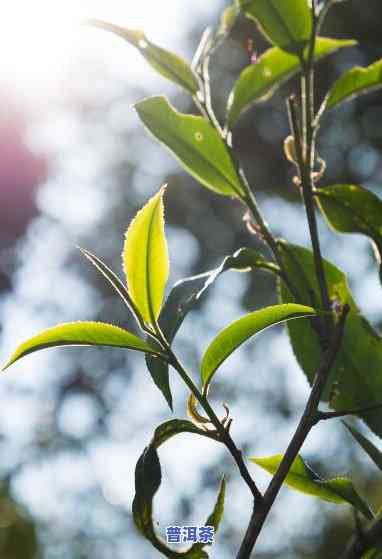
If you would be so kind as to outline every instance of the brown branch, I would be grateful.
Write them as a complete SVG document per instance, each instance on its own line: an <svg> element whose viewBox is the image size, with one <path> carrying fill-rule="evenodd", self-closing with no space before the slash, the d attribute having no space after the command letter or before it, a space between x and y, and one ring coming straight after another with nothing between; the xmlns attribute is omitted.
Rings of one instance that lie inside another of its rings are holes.
<svg viewBox="0 0 382 559"><path fill-rule="evenodd" d="M351 415L359 415L382 408L382 403L378 403L380 404L376 404L359 408L355 408L347 410L342 410L330 412L326 412L318 411L316 415L316 423L322 420L326 420L330 419L343 417Z"/></svg>

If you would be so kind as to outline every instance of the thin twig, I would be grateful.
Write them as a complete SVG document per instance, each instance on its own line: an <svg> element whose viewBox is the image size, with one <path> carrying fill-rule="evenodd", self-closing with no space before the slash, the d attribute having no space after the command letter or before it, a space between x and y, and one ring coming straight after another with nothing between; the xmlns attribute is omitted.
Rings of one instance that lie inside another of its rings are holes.
<svg viewBox="0 0 382 559"><path fill-rule="evenodd" d="M343 417L351 415L359 415L382 408L382 403L378 403L380 404L376 404L364 407L347 410L343 410L330 412L317 411L316 422L317 423L322 420L326 420Z"/></svg>
<svg viewBox="0 0 382 559"><path fill-rule="evenodd" d="M336 326L332 342L330 346L323 356L322 361L317 371L311 392L298 426L290 442L276 473L273 477L264 495L264 497L260 505L255 505L249 525L237 557L237 559L247 559L249 558L265 521L285 479L293 463L305 441L309 433L315 424L317 409L331 369L334 363L342 341L346 319L350 309L348 305L345 305L338 323Z"/></svg>

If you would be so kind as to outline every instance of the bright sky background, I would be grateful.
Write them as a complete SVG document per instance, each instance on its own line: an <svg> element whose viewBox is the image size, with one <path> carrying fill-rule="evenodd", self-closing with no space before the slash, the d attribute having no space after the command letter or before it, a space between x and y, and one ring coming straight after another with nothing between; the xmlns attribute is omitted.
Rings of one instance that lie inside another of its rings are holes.
<svg viewBox="0 0 382 559"><path fill-rule="evenodd" d="M64 81L71 67L85 61L105 66L118 74L118 68L139 70L140 56L119 39L98 30L93 30L82 26L81 22L87 18L93 17L110 21L126 27L144 29L150 38L169 48L179 44L190 21L190 14L206 19L206 25L210 23L208 17L221 2L217 0L132 0L36 0L29 2L22 0L13 0L4 4L0 21L0 32L2 47L0 62L0 85L28 97L32 96L39 97L57 92Z"/></svg>

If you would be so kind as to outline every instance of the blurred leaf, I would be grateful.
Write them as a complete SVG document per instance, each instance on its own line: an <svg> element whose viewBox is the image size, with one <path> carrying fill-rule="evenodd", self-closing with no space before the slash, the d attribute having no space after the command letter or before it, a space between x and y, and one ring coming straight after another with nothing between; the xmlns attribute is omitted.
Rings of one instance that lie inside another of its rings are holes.
<svg viewBox="0 0 382 559"><path fill-rule="evenodd" d="M371 238L376 243L381 259L382 257L382 202L375 194L360 186L345 184L338 184L329 187L318 189L317 194L320 207L329 225L336 231L343 233L361 233Z"/></svg>
<svg viewBox="0 0 382 559"><path fill-rule="evenodd" d="M8 482L2 481L0 492L0 516L1 520L0 541L0 556L4 559L36 559L41 556L38 542L36 526L33 519L19 502L15 501L10 494L10 487Z"/></svg>
<svg viewBox="0 0 382 559"><path fill-rule="evenodd" d="M165 145L175 156L189 173L206 187L219 194L241 198L243 194L241 181L231 159L224 142L218 133L207 120L201 117L183 114L175 110L163 96L156 96L144 100L136 104L135 107L141 120L154 137Z"/></svg>
<svg viewBox="0 0 382 559"><path fill-rule="evenodd" d="M158 355L159 351L152 345L126 330L113 325L99 322L82 322L65 323L45 330L20 345L3 368L3 371L19 359L29 354L46 348L66 346L78 346L82 345L89 346L106 346L117 347L151 353Z"/></svg>
<svg viewBox="0 0 382 559"><path fill-rule="evenodd" d="M277 305L265 308L251 313L237 320L232 323L218 334L211 343L204 354L201 366L201 379L204 392L206 392L208 386L215 372L222 363L242 344L252 336L269 327L278 323L295 318L300 318L315 314L314 308L300 305Z"/></svg>
<svg viewBox="0 0 382 559"><path fill-rule="evenodd" d="M181 557L188 559L208 559L208 554L202 549L207 544L196 543L188 550L174 551L168 547L162 538L158 537L155 531L152 515L153 509L153 499L161 483L161 468L157 451L159 446L177 434L187 432L210 438L215 438L213 434L197 428L194 424L185 420L171 420L157 427L150 445L144 451L137 463L135 477L135 488L136 492L133 503L133 515L136 526L146 539L165 556L171 559ZM223 512L225 491L225 481L223 478L217 500L212 513L206 522L215 527L216 534Z"/></svg>
<svg viewBox="0 0 382 559"><path fill-rule="evenodd" d="M324 259L324 266L330 298L333 303L340 306L346 304L351 307L347 319L342 344L328 380L322 400L330 400L330 406L337 410L346 410L379 404L382 391L382 343L380 337L368 322L360 313L354 301L344 273L331 263ZM284 303L295 302L320 307L320 293L316 277L313 255L310 250L283 242L279 244L282 260L288 275L299 295L297 302L284 285L280 281L280 301ZM311 324L306 321L294 321L287 324L291 342L296 358L311 384L318 366L321 360L322 350L318 333L312 319ZM382 414L380 410L365 412L359 415L377 435L382 436Z"/></svg>
<svg viewBox="0 0 382 559"><path fill-rule="evenodd" d="M254 268L260 268L272 271L277 271L277 266L271 262L267 261L260 253L250 248L241 248L231 256L226 257L218 268L199 275L187 278L176 283L168 296L159 316L159 325L167 340L171 344L189 311L193 308L204 292L211 286L221 273L229 270L242 271L247 271ZM169 381L169 367L166 362L150 355L146 355L146 363L153 380L163 394L172 411L172 396Z"/></svg>
<svg viewBox="0 0 382 559"><path fill-rule="evenodd" d="M238 15L238 6L234 4L227 7L223 12L220 21L220 25L218 31L219 34L224 34L229 33L234 25Z"/></svg>
<svg viewBox="0 0 382 559"><path fill-rule="evenodd" d="M312 16L307 0L239 0L239 4L245 15L256 22L263 33L271 43L286 51L301 54L305 46L310 39L312 32Z"/></svg>
<svg viewBox="0 0 382 559"><path fill-rule="evenodd" d="M334 83L327 96L325 102L326 109L331 109L341 103L341 102L350 100L358 96L375 90L382 87L382 59L365 68L361 67L355 67L345 73Z"/></svg>
<svg viewBox="0 0 382 559"><path fill-rule="evenodd" d="M149 41L142 30L131 30L103 21L92 19L88 23L93 26L109 31L119 36L124 39L138 50L146 60L159 74L182 87L191 93L196 94L199 89L199 83L196 75L186 61L177 55L160 47Z"/></svg>
<svg viewBox="0 0 382 559"><path fill-rule="evenodd" d="M344 426L346 427L353 437L361 447L368 455L377 467L382 471L382 453L372 442L353 427L343 422Z"/></svg>
<svg viewBox="0 0 382 559"><path fill-rule="evenodd" d="M227 126L230 128L236 123L241 113L247 109L252 103L266 100L286 81L298 72L301 68L299 58L294 55L286 53L277 47L273 47L260 56L255 63L250 65L242 71L229 97L228 104ZM342 40L318 37L316 41L315 54L314 59L317 61L334 52L341 48L352 46L357 42L350 40Z"/></svg>
<svg viewBox="0 0 382 559"><path fill-rule="evenodd" d="M362 559L381 559L382 557L382 551L375 548L368 550L367 552L362 555Z"/></svg>
<svg viewBox="0 0 382 559"><path fill-rule="evenodd" d="M338 477L327 480L320 478L304 461L301 456L297 456L291 467L284 483L291 488L308 495L314 496L326 501L332 502L338 504L349 504L364 515L367 519L373 519L374 515L366 502L359 496L350 479L343 477ZM251 458L250 460L264 469L273 476L275 474L283 458L282 454L261 458Z"/></svg>
<svg viewBox="0 0 382 559"><path fill-rule="evenodd" d="M167 244L164 231L164 212L163 201L164 187L136 214L127 231L122 257L130 296L146 323L154 325L157 321L163 300L165 288L169 272L169 264Z"/></svg>

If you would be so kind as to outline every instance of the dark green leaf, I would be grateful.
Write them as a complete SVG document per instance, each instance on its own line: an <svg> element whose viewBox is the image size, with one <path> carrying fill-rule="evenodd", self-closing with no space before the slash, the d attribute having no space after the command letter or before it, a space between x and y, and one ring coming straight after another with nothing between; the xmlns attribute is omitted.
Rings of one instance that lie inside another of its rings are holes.
<svg viewBox="0 0 382 559"><path fill-rule="evenodd" d="M113 325L97 322L75 322L71 323L65 323L45 330L20 345L3 368L5 369L22 357L45 348L57 347L74 345L95 346L109 346L135 350L155 354L159 353L158 349L152 345L126 330Z"/></svg>
<svg viewBox="0 0 382 559"><path fill-rule="evenodd" d="M266 100L273 94L276 89L300 70L300 61L298 57L287 53L276 47L268 50L258 58L255 64L252 64L243 70L235 84L234 88L230 95L228 102L227 126L230 128L236 123L241 113L247 109L252 103ZM316 43L314 60L317 61L334 52L341 48L352 46L357 42L350 40L342 40L318 37Z"/></svg>
<svg viewBox="0 0 382 559"><path fill-rule="evenodd" d="M189 173L205 186L219 194L241 198L243 194L241 180L235 168L223 139L207 120L201 117L183 114L175 110L163 95L146 99L136 104L135 107L140 118L150 132L171 151Z"/></svg>
<svg viewBox="0 0 382 559"><path fill-rule="evenodd" d="M241 345L252 336L273 325L289 320L314 315L315 313L314 309L310 307L299 305L278 305L265 308L251 313L237 320L232 323L218 334L211 343L204 354L201 366L201 379L204 392L206 392L208 386L215 372L224 361Z"/></svg>
<svg viewBox="0 0 382 559"><path fill-rule="evenodd" d="M165 422L156 428L150 444L157 449L163 444L177 434L188 433L195 434L218 441L220 440L214 432L200 429L195 424L188 420L173 419Z"/></svg>
<svg viewBox="0 0 382 559"><path fill-rule="evenodd" d="M342 424L346 427L353 437L361 447L369 456L378 468L382 471L382 453L372 442L353 427L345 423Z"/></svg>
<svg viewBox="0 0 382 559"><path fill-rule="evenodd" d="M162 393L171 411L173 411L173 399L170 385L169 376L169 367L166 361L153 357L155 356L147 355L145 357L147 367L152 379L157 387Z"/></svg>
<svg viewBox="0 0 382 559"><path fill-rule="evenodd" d="M334 84L330 90L326 99L325 104L326 108L330 109L336 106L342 102L350 100L360 95L373 91L382 87L382 59L365 68L359 67L355 67L343 74Z"/></svg>
<svg viewBox="0 0 382 559"><path fill-rule="evenodd" d="M138 49L147 62L162 76L179 85L191 93L196 94L199 89L199 83L196 75L186 61L177 55L158 46L148 40L143 31L139 30L131 30L103 21L92 19L88 23L94 26L111 32L119 36Z"/></svg>
<svg viewBox="0 0 382 559"><path fill-rule="evenodd" d="M331 406L337 410L346 410L360 408L380 403L382 388L381 372L382 368L382 340L365 318L361 315L354 301L344 273L331 263L324 259L324 267L331 301L338 306L347 304L351 307L346 322L342 345L331 372L323 398L330 401ZM283 242L279 244L285 269L299 296L297 303L320 306L320 292L316 278L314 260L310 250ZM311 384L321 359L322 350L318 333L313 320L313 326L306 321L293 321L287 324L292 345L296 358ZM378 436L382 436L382 411L376 410L358 414ZM284 303L295 302L294 298L280 281L280 300Z"/></svg>
<svg viewBox="0 0 382 559"><path fill-rule="evenodd" d="M320 207L329 225L336 231L344 233L358 233L363 234L371 238L375 242L382 259L382 202L375 194L360 186L344 184L338 184L329 187L318 189L317 194Z"/></svg>
<svg viewBox="0 0 382 559"><path fill-rule="evenodd" d="M364 515L367 519L373 519L374 516L369 506L360 496L349 479L344 477L338 477L326 480L319 477L304 461L301 456L297 456L290 469L284 483L291 488L308 495L314 496L326 501L332 502L338 504L349 504ZM261 458L251 458L250 460L264 469L272 475L275 474L283 458L282 454Z"/></svg>
<svg viewBox="0 0 382 559"><path fill-rule="evenodd" d="M279 267L272 262L268 261L257 251L251 248L240 248L231 256L226 257L222 265L222 271L229 270L233 270L243 272L249 271L256 268L270 271L277 274L279 271Z"/></svg>
<svg viewBox="0 0 382 559"><path fill-rule="evenodd" d="M312 16L307 0L239 0L239 4L246 16L254 20L258 25L260 29L270 42L282 49L286 51L301 54L304 48L310 39L312 31Z"/></svg>
<svg viewBox="0 0 382 559"><path fill-rule="evenodd" d="M234 255L226 257L219 267L208 272L182 280L176 283L170 293L161 311L159 318L159 325L170 345L188 313L194 306L203 294L223 272L228 270L245 271L255 268L260 268L276 272L278 269L276 265L266 260L263 256L253 249L247 248L240 248ZM146 355L146 362L151 375L155 383L163 394L171 410L172 408L172 397L169 382L169 365L161 359Z"/></svg>
<svg viewBox="0 0 382 559"><path fill-rule="evenodd" d="M213 526L215 535L217 533L220 523L224 513L224 506L226 487L226 482L224 477L223 477L217 499L214 508L212 512L207 519L204 526ZM194 551L198 552L204 548L204 544L199 542L193 545Z"/></svg>
<svg viewBox="0 0 382 559"><path fill-rule="evenodd" d="M135 488L136 492L133 503L133 515L135 523L138 529L146 539L165 556L171 559L182 557L186 559L208 559L208 555L203 549L206 544L197 543L187 550L174 551L167 546L163 539L156 534L152 517L153 507L153 499L160 486L162 476L157 450L162 444L177 434L188 432L217 440L214 435L198 428L192 423L186 420L175 420L168 421L156 428L153 438L150 444L144 451L137 463L135 477ZM214 526L216 534L223 512L225 489L225 481L223 478L217 500L212 513L207 520L208 525Z"/></svg>

